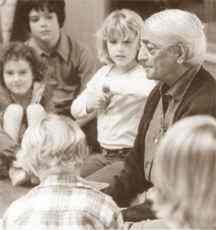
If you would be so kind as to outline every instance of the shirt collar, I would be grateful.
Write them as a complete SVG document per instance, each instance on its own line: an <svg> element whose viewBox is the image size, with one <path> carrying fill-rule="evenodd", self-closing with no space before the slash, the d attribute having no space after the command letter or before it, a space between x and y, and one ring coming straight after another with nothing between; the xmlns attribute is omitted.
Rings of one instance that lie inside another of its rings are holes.
<svg viewBox="0 0 216 230"><path fill-rule="evenodd" d="M193 80L200 68L200 67L195 66L197 67L192 67L186 71L172 87L168 88L167 84L163 83L160 88L161 95L166 95L171 96L174 100L179 101L182 99L185 93L190 86Z"/></svg>
<svg viewBox="0 0 216 230"><path fill-rule="evenodd" d="M81 187L89 189L91 189L93 188L91 184L92 183L90 183L84 179L78 176L74 176L70 174L64 173L66 174L54 174L49 176L44 180L41 182L39 186L36 187L40 188L54 186L64 186L77 187Z"/></svg>
<svg viewBox="0 0 216 230"><path fill-rule="evenodd" d="M74 176L67 174L52 174L54 175L50 175L45 178L47 179L42 180L41 184L39 185L43 187L44 186L48 186L62 184L60 185L64 184L69 185L67 184L72 184L77 183L78 179L76 176Z"/></svg>
<svg viewBox="0 0 216 230"><path fill-rule="evenodd" d="M60 38L54 50L54 51L58 53L65 62L68 62L69 57L70 53L69 40L68 42L67 36L63 33L61 33ZM33 38L30 38L27 43L30 46L35 50L38 55L43 56L43 55L50 56L50 53L49 53L45 50L41 48Z"/></svg>
<svg viewBox="0 0 216 230"><path fill-rule="evenodd" d="M37 55L42 56L44 55L49 56L49 53L42 49L36 42L33 38L31 38L25 43L34 49L36 51Z"/></svg>
<svg viewBox="0 0 216 230"><path fill-rule="evenodd" d="M77 187L94 190L98 191L108 186L108 184L106 183L90 181L88 181L83 178L66 173L61 174L57 173L55 174L54 174L47 176L47 178L43 180L42 181L35 189L38 189L46 187L55 186Z"/></svg>

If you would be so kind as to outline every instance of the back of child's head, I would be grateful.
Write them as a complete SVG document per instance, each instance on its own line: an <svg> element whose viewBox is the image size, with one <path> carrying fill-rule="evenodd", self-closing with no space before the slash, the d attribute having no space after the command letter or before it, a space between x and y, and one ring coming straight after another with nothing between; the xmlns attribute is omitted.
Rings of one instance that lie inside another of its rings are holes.
<svg viewBox="0 0 216 230"><path fill-rule="evenodd" d="M14 61L25 60L30 65L33 75L35 81L40 81L43 79L45 70L46 69L44 64L42 63L40 59L32 48L25 44L21 42L12 42L7 45L4 48L2 52L1 57L0 64L1 76L3 76L4 65L9 61L13 60ZM4 85L3 77L1 77L0 80L3 85Z"/></svg>
<svg viewBox="0 0 216 230"><path fill-rule="evenodd" d="M180 227L185 227L201 229L202 228L210 228L216 224L216 217L215 213L216 205L215 191L216 187L216 121L213 117L203 115L186 118L176 123L167 133L158 148L155 161L154 160L153 180L157 191L154 197L155 204L155 208L159 216L167 218L172 221Z"/></svg>
<svg viewBox="0 0 216 230"><path fill-rule="evenodd" d="M24 134L23 139L21 145L21 149L18 154L18 160L25 170L31 173L35 174L39 176L43 174L61 173L66 172L69 170L79 170L82 164L88 153L84 135L80 128L72 121L65 120L61 117L53 114L50 114L39 122L38 123L27 128L26 132Z"/></svg>
<svg viewBox="0 0 216 230"><path fill-rule="evenodd" d="M11 38L13 40L20 40L22 41L28 38L28 33L26 32L30 32L29 21L29 13L33 10L40 11L44 11L48 10L48 12L52 12L56 13L58 21L60 28L62 28L64 24L65 18L65 1L63 0L18 0L17 4L14 17L15 19L13 24L13 28Z"/></svg>
<svg viewBox="0 0 216 230"><path fill-rule="evenodd" d="M143 20L140 15L133 11L128 9L119 9L121 10L116 10L112 12L111 13L105 20L101 28L101 29L98 30L97 35L97 44L98 56L101 62L108 64L108 63L112 63L112 61L109 55L107 47L107 41L113 41L121 39L124 41L128 40L132 36L137 36L141 42L141 37L143 29Z"/></svg>

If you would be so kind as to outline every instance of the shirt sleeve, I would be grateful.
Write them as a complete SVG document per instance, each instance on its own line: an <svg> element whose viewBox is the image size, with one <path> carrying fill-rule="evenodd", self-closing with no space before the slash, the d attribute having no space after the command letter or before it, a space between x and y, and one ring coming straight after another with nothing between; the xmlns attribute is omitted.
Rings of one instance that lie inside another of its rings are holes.
<svg viewBox="0 0 216 230"><path fill-rule="evenodd" d="M73 40L72 43L72 51L73 49L72 56L72 60L76 62L75 64L77 68L78 72L78 76L80 79L81 83L80 92L81 92L85 89L88 82L93 76L95 74L96 70L96 59L93 58L93 56L88 48L77 42Z"/></svg>
<svg viewBox="0 0 216 230"><path fill-rule="evenodd" d="M77 118L82 118L88 114L86 107L87 109L88 100L95 100L97 94L98 88L98 83L99 83L101 78L100 76L101 70L98 70L96 74L93 77L88 83L86 87L82 93L72 102L71 109L71 113L74 118L79 119Z"/></svg>

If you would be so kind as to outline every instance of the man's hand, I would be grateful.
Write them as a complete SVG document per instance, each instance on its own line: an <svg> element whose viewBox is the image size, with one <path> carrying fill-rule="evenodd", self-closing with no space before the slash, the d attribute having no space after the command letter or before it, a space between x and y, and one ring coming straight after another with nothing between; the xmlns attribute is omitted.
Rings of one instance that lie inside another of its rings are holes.
<svg viewBox="0 0 216 230"><path fill-rule="evenodd" d="M152 201L148 200L145 201L145 202L139 205L135 206L129 207L126 209L122 209L122 212L121 210L124 220L125 221L130 221L134 222L151 219L156 219L155 213L153 209L152 211Z"/></svg>

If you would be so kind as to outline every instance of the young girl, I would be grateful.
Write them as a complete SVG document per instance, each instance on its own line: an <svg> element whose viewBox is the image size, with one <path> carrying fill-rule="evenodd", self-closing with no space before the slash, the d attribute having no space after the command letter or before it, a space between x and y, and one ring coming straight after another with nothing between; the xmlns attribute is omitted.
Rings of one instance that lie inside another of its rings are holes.
<svg viewBox="0 0 216 230"><path fill-rule="evenodd" d="M76 118L82 118L92 112L96 112L98 121L97 126L98 134L98 138L101 148L102 154L93 156L89 158L83 168L82 176L86 176L105 166L110 163L123 160L132 149L137 132L138 125L142 114L146 98L156 83L153 81L147 80L145 71L142 66L137 63L137 56L140 46L143 23L142 18L136 13L130 10L124 9L113 11L107 18L97 34L98 50L99 60L105 64L102 68L98 70L93 79L89 81L86 88L80 96L72 103L71 110L72 115Z"/></svg>
<svg viewBox="0 0 216 230"><path fill-rule="evenodd" d="M32 49L26 45L18 42L14 42L5 47L0 64L1 72L1 93L0 98L1 114L0 118L1 126L0 133L1 137L0 150L0 157L2 159L2 167L1 174L7 175L7 171L11 162L16 156L16 151L19 146L23 134L27 126L35 122L39 119L44 116L44 110L42 106L36 106L30 105L40 103L48 110L50 110L46 97L48 97L47 90L45 95L45 80L43 80L43 75L45 68L41 62L40 62ZM15 175L12 170L11 179L14 180L13 175Z"/></svg>

